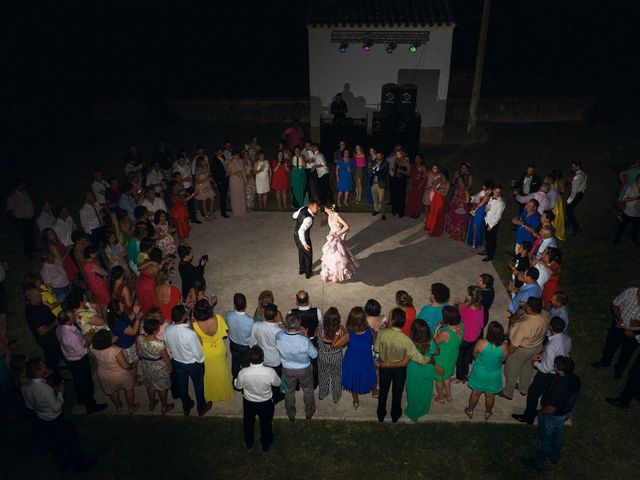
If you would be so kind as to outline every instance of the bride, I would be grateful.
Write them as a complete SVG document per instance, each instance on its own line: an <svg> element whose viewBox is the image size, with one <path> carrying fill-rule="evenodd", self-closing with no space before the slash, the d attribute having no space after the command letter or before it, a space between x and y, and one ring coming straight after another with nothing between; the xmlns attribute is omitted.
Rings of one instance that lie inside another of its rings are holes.
<svg viewBox="0 0 640 480"><path fill-rule="evenodd" d="M330 230L327 236L327 241L322 248L321 271L321 277L324 282L341 282L351 278L359 264L356 258L351 252L345 242L346 233L349 229L349 225L334 209L335 207L331 205L325 205L324 210L328 218L328 223Z"/></svg>

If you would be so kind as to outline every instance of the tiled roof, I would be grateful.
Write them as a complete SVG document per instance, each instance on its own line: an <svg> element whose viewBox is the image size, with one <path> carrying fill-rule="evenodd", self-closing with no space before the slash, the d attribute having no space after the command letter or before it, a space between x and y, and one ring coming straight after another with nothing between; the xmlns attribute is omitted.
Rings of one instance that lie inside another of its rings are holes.
<svg viewBox="0 0 640 480"><path fill-rule="evenodd" d="M418 27L451 26L456 25L453 4L453 0L308 0L307 5L307 24L316 27Z"/></svg>

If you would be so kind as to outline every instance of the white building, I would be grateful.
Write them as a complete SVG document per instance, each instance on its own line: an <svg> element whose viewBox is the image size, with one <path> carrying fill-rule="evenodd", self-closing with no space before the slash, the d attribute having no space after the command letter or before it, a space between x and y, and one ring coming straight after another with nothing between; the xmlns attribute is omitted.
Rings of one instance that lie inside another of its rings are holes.
<svg viewBox="0 0 640 480"><path fill-rule="evenodd" d="M421 140L426 141L433 133L434 127L444 126L449 79L452 42L455 19L452 0L311 0L308 7L310 118L312 139L318 141L321 116L329 116L330 106L337 92L341 92L349 110L348 118L368 118L370 130L372 113L379 110L382 85L389 83L403 84L412 83L418 87L417 109L422 118ZM367 53L365 43L370 45Z"/></svg>

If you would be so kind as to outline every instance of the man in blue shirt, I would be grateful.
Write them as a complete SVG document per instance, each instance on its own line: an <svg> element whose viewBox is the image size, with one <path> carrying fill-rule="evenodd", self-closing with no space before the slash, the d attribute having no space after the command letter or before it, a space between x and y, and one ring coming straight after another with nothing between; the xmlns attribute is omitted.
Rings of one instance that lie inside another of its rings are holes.
<svg viewBox="0 0 640 480"><path fill-rule="evenodd" d="M540 215L538 212L539 202L534 199L528 201L525 208L518 217L513 220L513 224L517 226L515 242L515 248L516 254L518 253L519 245L526 241L534 243L535 239L533 233L538 231L541 225L541 220Z"/></svg>
<svg viewBox="0 0 640 480"><path fill-rule="evenodd" d="M539 275L539 271L534 267L529 267L521 278L524 284L516 293L512 299L508 310L507 311L507 318L511 320L523 311L524 306L529 298L530 297L534 297L541 298L542 293L542 289L537 282ZM517 277L521 277L520 273Z"/></svg>
<svg viewBox="0 0 640 480"><path fill-rule="evenodd" d="M294 313L288 313L284 320L285 331L276 334L276 348L280 354L283 368L282 372L286 387L285 398L285 408L290 421L295 421L296 409L295 389L298 381L303 392L306 420L311 419L315 411L313 372L311 364L311 359L317 358L318 352L309 339L300 333L300 317Z"/></svg>
<svg viewBox="0 0 640 480"><path fill-rule="evenodd" d="M230 311L225 314L225 318L228 328L228 332L232 362L231 372L234 382L237 377L240 370L249 366L250 362L250 350L249 343L254 319L246 314L246 308L247 303L245 295L240 293L236 293L233 300L234 304L234 311Z"/></svg>

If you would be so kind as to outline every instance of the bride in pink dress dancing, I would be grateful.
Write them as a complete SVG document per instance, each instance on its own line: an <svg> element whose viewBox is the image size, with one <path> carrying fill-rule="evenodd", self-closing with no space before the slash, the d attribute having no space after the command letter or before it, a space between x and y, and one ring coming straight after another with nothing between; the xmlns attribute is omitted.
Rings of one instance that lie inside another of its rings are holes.
<svg viewBox="0 0 640 480"><path fill-rule="evenodd" d="M328 217L328 223L330 230L327 236L327 241L322 248L321 271L321 277L324 282L342 282L351 278L359 264L356 258L351 252L345 242L346 233L349 229L348 223L335 211L333 206L325 205L324 210Z"/></svg>

